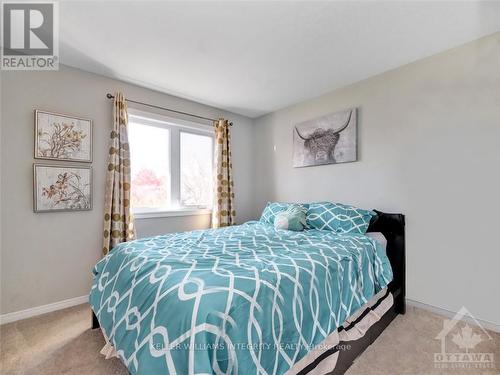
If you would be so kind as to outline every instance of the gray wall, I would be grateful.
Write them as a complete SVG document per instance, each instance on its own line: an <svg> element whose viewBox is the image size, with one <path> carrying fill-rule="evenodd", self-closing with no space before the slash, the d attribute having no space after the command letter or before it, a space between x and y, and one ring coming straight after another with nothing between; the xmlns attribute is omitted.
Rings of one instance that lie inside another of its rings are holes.
<svg viewBox="0 0 500 375"><path fill-rule="evenodd" d="M58 72L2 72L1 101L2 138L1 143L1 217L2 224L1 253L1 314L17 311L88 294L91 283L91 269L100 257L105 176L109 134L112 122L112 102L104 97L106 93L121 90L129 97L211 117L224 117L233 120L232 134L236 197L237 221L249 220L253 211L252 172L253 142L252 123L250 119L220 110L72 68L62 66ZM32 177L34 124L33 109L41 109L78 115L94 119L94 206L91 212L33 214L32 209ZM209 227L210 221L209 215L137 220L136 224L140 236Z"/></svg>
<svg viewBox="0 0 500 375"><path fill-rule="evenodd" d="M266 115L256 121L257 164L256 215L268 200L294 201L330 200L407 214L407 298L454 311L464 305L477 317L500 325L500 301L498 289L500 285L500 247L497 237L500 220L500 32L489 37L360 82L312 100ZM295 123L349 107L359 107L359 162L297 169L292 168L292 130Z"/></svg>
<svg viewBox="0 0 500 375"><path fill-rule="evenodd" d="M500 33L484 39L360 82L348 87L257 119L254 127L249 119L195 103L63 66L59 72L1 72L1 201L1 314L16 311L87 294L91 283L90 270L100 256L104 182L108 135L111 124L111 104L103 95L119 88L129 97L208 115L229 117L234 121L233 136L235 179L239 223L258 216L267 200L300 201L329 200L355 204L363 207L402 212L407 215L408 298L454 311L464 305L478 318L500 324L500 301L498 297L500 252L496 237L500 224L500 71ZM73 113L94 119L94 208L91 212L34 214L32 210L33 114L34 108ZM346 164L296 169L292 168L292 128L294 123L353 106L359 107L359 162ZM208 227L210 218L206 216L146 219L137 222L139 234L145 235Z"/></svg>

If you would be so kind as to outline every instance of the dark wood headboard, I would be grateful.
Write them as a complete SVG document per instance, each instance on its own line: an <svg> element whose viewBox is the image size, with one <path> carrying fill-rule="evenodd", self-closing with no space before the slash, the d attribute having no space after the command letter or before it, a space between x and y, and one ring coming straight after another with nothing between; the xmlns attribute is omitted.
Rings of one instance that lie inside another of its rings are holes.
<svg viewBox="0 0 500 375"><path fill-rule="evenodd" d="M387 245L386 252L391 264L394 277L392 282L389 285L389 290L393 293L395 300L395 308L398 313L405 314L406 274L405 269L405 215L397 213L385 213L377 210L373 210L378 214L372 218L367 232L381 232L387 240Z"/></svg>

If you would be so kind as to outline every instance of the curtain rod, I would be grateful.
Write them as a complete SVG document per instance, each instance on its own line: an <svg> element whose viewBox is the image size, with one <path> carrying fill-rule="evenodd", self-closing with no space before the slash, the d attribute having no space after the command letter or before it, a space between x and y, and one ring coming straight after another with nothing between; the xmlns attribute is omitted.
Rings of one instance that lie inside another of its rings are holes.
<svg viewBox="0 0 500 375"><path fill-rule="evenodd" d="M125 101L138 104L141 105L163 110L176 113L201 119L211 121L218 121L218 120L198 115L190 113L180 111L168 108L155 105L142 102L129 99L125 99ZM109 99L113 99L114 97L111 93L107 93L106 97ZM229 125L231 126L234 124L231 122L229 122Z"/></svg>

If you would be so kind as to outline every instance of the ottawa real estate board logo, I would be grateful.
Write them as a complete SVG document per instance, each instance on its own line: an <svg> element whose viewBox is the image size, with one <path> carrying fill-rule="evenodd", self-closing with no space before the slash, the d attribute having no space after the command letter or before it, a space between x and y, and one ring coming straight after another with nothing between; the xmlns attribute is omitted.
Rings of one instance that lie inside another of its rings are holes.
<svg viewBox="0 0 500 375"><path fill-rule="evenodd" d="M58 21L58 2L20 2L6 1L1 3L2 34L1 39L2 45L0 67L5 70L57 70L59 58Z"/></svg>
<svg viewBox="0 0 500 375"><path fill-rule="evenodd" d="M443 328L435 338L441 342L441 351L434 354L434 364L435 368L446 369L464 369L483 370L496 369L494 355L491 351L493 340L491 336L471 314L465 307L462 307L452 319L445 319L443 322Z"/></svg>

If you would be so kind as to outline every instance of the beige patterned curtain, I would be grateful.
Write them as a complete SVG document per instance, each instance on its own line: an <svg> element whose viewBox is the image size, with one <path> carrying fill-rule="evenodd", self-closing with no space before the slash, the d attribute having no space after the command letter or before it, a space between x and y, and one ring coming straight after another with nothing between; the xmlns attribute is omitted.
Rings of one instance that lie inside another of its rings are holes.
<svg viewBox="0 0 500 375"><path fill-rule="evenodd" d="M232 175L232 168L229 124L227 120L221 119L214 122L215 133L216 137L215 148L216 175L215 184L215 193L216 199L212 214L212 227L216 228L228 226L235 224L234 192L234 185Z"/></svg>
<svg viewBox="0 0 500 375"><path fill-rule="evenodd" d="M135 230L133 224L133 218L130 207L130 189L131 185L130 174L130 156L128 138L128 119L127 106L124 97L122 93L115 93L113 108L114 116L113 130L110 135L110 144L107 167L105 199L103 245L103 255L107 254L113 247L119 243L131 240L135 238Z"/></svg>

